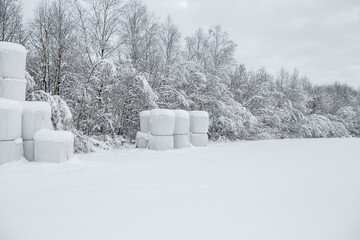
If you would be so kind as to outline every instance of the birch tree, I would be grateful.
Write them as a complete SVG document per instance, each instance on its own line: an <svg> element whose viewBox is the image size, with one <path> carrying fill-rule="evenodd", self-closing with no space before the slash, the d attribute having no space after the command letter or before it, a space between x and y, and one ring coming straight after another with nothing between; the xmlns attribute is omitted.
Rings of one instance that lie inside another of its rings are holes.
<svg viewBox="0 0 360 240"><path fill-rule="evenodd" d="M13 42L24 44L25 39L25 35L23 27L23 23L22 6L20 0L0 0L0 41L4 41Z"/></svg>

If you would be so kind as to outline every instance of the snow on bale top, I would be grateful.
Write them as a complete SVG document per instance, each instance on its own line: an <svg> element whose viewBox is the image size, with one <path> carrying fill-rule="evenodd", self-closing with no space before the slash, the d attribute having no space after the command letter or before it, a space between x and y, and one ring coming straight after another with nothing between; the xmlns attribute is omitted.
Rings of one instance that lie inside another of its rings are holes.
<svg viewBox="0 0 360 240"><path fill-rule="evenodd" d="M13 51L22 52L20 53L26 54L27 52L26 48L23 46L19 44L8 42L6 42L0 41L0 53L2 52Z"/></svg>
<svg viewBox="0 0 360 240"><path fill-rule="evenodd" d="M4 81L8 81L22 83L26 83L27 82L26 79L22 79L10 78L4 78L0 77L0 80Z"/></svg>
<svg viewBox="0 0 360 240"><path fill-rule="evenodd" d="M13 100L6 99L4 98L0 98L0 109L3 110L11 110L16 111L22 113L23 107L22 109L22 104L20 102Z"/></svg>
<svg viewBox="0 0 360 240"><path fill-rule="evenodd" d="M140 117L150 117L150 110L144 110L146 111L141 111L140 113Z"/></svg>
<svg viewBox="0 0 360 240"><path fill-rule="evenodd" d="M205 111L190 111L189 113L190 117L200 117L209 118L209 114Z"/></svg>
<svg viewBox="0 0 360 240"><path fill-rule="evenodd" d="M174 110L175 118L178 118L189 119L189 112L188 112L184 110Z"/></svg>
<svg viewBox="0 0 360 240"><path fill-rule="evenodd" d="M150 113L151 117L168 117L175 118L175 114L174 111L167 109L152 109Z"/></svg>
<svg viewBox="0 0 360 240"><path fill-rule="evenodd" d="M51 113L51 107L49 103L40 101L27 101L23 103L23 111L35 113L36 112L44 112Z"/></svg>
<svg viewBox="0 0 360 240"><path fill-rule="evenodd" d="M72 132L66 131L52 131L48 129L43 129L35 133L34 138L35 141L41 141L60 142L70 142L74 141L74 134L73 136Z"/></svg>

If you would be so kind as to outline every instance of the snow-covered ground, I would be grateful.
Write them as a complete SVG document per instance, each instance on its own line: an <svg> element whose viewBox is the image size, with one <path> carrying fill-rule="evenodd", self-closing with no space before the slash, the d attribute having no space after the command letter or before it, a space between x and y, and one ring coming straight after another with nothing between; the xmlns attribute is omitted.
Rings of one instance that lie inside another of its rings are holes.
<svg viewBox="0 0 360 240"><path fill-rule="evenodd" d="M212 144L206 148L195 148L162 152L135 149L80 155L75 159L60 164L44 163L31 163L24 161L8 163L0 166L0 240L106 240L110 239L139 240L159 239L170 240L212 240L250 239L303 240L360 240L360 139L314 139L312 140L281 140Z"/></svg>

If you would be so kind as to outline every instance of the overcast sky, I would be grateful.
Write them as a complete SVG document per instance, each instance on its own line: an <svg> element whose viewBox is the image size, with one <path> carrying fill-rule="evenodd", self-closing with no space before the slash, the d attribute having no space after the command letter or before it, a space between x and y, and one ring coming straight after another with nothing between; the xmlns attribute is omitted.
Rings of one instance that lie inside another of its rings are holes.
<svg viewBox="0 0 360 240"><path fill-rule="evenodd" d="M236 56L237 60L245 65L248 69L255 70L263 66L274 75L283 67L292 71L295 67L304 75L308 76L313 83L330 83L336 81L344 82L360 88L360 0L145 0L150 10L154 12L162 19L170 14L184 36L191 34L199 27L206 29L210 26L221 25L229 34L230 38L238 44ZM39 0L22 0L24 4L25 16L30 17L33 9Z"/></svg>

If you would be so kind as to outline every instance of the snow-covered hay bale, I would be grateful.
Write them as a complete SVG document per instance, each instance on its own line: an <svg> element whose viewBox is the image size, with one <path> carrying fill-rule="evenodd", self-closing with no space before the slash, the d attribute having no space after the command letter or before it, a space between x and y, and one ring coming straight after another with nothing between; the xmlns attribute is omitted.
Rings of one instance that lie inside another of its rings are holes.
<svg viewBox="0 0 360 240"><path fill-rule="evenodd" d="M22 130L22 106L19 102L11 100L0 98L0 141L7 141L14 140L20 138L21 138Z"/></svg>
<svg viewBox="0 0 360 240"><path fill-rule="evenodd" d="M208 132L209 124L209 115L207 112L203 111L191 111L189 112L190 118L190 132L193 133L206 133Z"/></svg>
<svg viewBox="0 0 360 240"><path fill-rule="evenodd" d="M14 79L4 78L0 78L0 97L23 102L24 100L25 102L26 88L26 80L24 79Z"/></svg>
<svg viewBox="0 0 360 240"><path fill-rule="evenodd" d="M35 132L34 139L34 161L41 162L55 162L53 163L63 162L73 157L74 147L74 136L71 132L67 131L52 131L45 129Z"/></svg>
<svg viewBox="0 0 360 240"><path fill-rule="evenodd" d="M207 146L208 140L208 135L206 134L195 134L191 133L190 136L190 141L193 146L198 147L203 147Z"/></svg>
<svg viewBox="0 0 360 240"><path fill-rule="evenodd" d="M150 113L150 130L151 134L155 135L166 136L172 135L174 131L175 121L175 116L174 111L166 109L152 109Z"/></svg>
<svg viewBox="0 0 360 240"><path fill-rule="evenodd" d="M27 51L24 47L18 44L7 42L0 42L0 77L3 78L9 78L24 79L25 77L25 73L26 55Z"/></svg>
<svg viewBox="0 0 360 240"><path fill-rule="evenodd" d="M138 131L136 137L136 147L139 148L148 148L148 142L149 134L147 133L142 132Z"/></svg>
<svg viewBox="0 0 360 240"><path fill-rule="evenodd" d="M183 110L174 110L175 118L174 134L189 134L190 128L190 121L189 114L187 111Z"/></svg>
<svg viewBox="0 0 360 240"><path fill-rule="evenodd" d="M164 136L154 135L150 135L149 142L149 148L152 150L156 150L160 151L165 150L170 150L174 148L174 139L172 135L170 136Z"/></svg>
<svg viewBox="0 0 360 240"><path fill-rule="evenodd" d="M20 160L20 159L23 155L23 142L21 138L18 139L10 141L0 141L0 164L8 162Z"/></svg>
<svg viewBox="0 0 360 240"><path fill-rule="evenodd" d="M32 140L25 140L23 141L23 145L24 157L29 161L33 161L34 159L34 141Z"/></svg>
<svg viewBox="0 0 360 240"><path fill-rule="evenodd" d="M174 148L177 149L182 148L186 148L190 147L190 135L188 134L182 134L180 135L176 135L172 136L174 137Z"/></svg>
<svg viewBox="0 0 360 240"><path fill-rule="evenodd" d="M22 136L24 140L30 140L34 139L34 133L42 129L48 129L53 130L51 119L51 108L50 103L45 102L27 101L23 103L22 127Z"/></svg>
<svg viewBox="0 0 360 240"><path fill-rule="evenodd" d="M146 110L148 111L144 111L140 112L140 131L146 133L150 132L150 110Z"/></svg>

